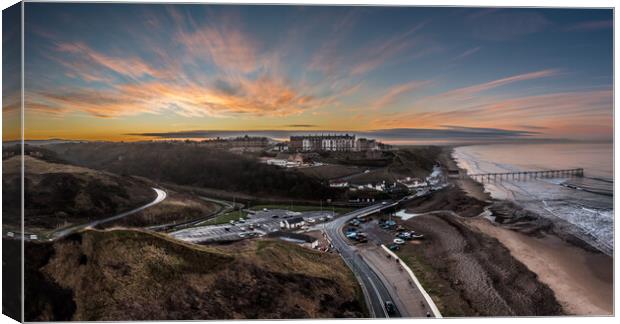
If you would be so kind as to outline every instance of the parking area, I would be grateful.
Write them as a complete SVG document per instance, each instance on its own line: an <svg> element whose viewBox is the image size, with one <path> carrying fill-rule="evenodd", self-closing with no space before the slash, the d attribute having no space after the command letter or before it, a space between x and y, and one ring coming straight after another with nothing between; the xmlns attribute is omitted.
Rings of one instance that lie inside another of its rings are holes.
<svg viewBox="0 0 620 324"><path fill-rule="evenodd" d="M420 233L411 230L407 230L392 219L385 217L376 217L367 219L353 220L343 227L344 234L349 240L355 244L362 244L379 245L383 244L393 250L399 249L399 246L408 242L415 243L420 240L424 239L424 235Z"/></svg>
<svg viewBox="0 0 620 324"><path fill-rule="evenodd" d="M264 209L259 211L247 210L248 214L246 218L241 218L226 224L213 225L193 227L173 232L168 234L174 237L181 240L194 243L219 242L232 241L261 236L281 230L289 230L291 231L304 230L314 225L329 221L334 218L336 214L331 211L317 211L297 212L281 209ZM296 223L294 227L288 228L286 221L302 218L303 222Z"/></svg>

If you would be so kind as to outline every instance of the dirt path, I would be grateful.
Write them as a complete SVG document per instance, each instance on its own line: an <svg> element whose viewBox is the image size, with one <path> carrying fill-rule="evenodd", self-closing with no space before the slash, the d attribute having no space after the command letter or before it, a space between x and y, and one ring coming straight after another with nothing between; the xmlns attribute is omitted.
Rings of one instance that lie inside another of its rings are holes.
<svg viewBox="0 0 620 324"><path fill-rule="evenodd" d="M530 236L497 226L482 218L466 220L484 233L497 239L508 248L513 256L538 275L540 281L548 285L554 292L556 297L567 313L583 315L613 315L613 259L603 254L590 252L569 244L554 236L547 236L540 238Z"/></svg>

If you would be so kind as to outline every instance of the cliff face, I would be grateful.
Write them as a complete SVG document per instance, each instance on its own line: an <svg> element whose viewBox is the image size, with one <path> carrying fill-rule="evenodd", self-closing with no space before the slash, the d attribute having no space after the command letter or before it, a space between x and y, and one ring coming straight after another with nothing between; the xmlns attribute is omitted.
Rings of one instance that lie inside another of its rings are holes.
<svg viewBox="0 0 620 324"><path fill-rule="evenodd" d="M261 318L312 318L363 317L363 297L353 276L337 255L323 254L278 241L264 240L217 247L187 245L159 235L129 230L90 231L72 235L54 243L30 243L26 248L26 319L30 321L45 320L190 320Z"/></svg>

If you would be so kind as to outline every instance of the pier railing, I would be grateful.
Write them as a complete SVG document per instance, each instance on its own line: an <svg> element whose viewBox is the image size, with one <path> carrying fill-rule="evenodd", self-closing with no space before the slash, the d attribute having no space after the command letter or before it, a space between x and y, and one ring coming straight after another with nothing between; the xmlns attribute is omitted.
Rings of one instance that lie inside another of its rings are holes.
<svg viewBox="0 0 620 324"><path fill-rule="evenodd" d="M489 173L469 174L469 177L475 180L483 182L486 180L488 182L492 181L513 180L524 180L540 178L550 178L573 177L583 177L584 173L584 168L576 168L574 169L550 170L526 171L505 172L493 173ZM461 178L465 177L464 173Z"/></svg>

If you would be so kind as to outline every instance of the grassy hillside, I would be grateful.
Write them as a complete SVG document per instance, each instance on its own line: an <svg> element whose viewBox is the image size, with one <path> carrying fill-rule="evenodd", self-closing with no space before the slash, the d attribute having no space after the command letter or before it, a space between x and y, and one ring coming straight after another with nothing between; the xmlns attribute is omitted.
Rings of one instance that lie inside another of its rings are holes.
<svg viewBox="0 0 620 324"><path fill-rule="evenodd" d="M99 218L112 216L123 211L129 210L147 203L155 198L155 193L148 184L130 177L126 177L67 164L53 163L29 156L24 156L25 170L24 190L25 200L25 226L27 231L34 232L46 231L74 224L82 223ZM9 211L6 215L20 215L11 211L20 209L20 201L8 198L13 196L12 192L19 192L20 170L20 160L18 156L3 160L3 190L10 194L3 195L3 211ZM3 219L5 225L19 225L19 217L7 217Z"/></svg>
<svg viewBox="0 0 620 324"><path fill-rule="evenodd" d="M47 148L54 151L61 157L73 163L116 173L141 176L157 181L162 181L182 185L226 190L266 197L288 197L308 199L317 199L334 198L340 192L323 185L320 181L293 170L285 170L277 167L259 163L256 159L222 150L201 147L191 143L122 143L99 142L95 143L72 143L48 145Z"/></svg>
<svg viewBox="0 0 620 324"><path fill-rule="evenodd" d="M359 288L353 276L337 255L320 253L280 241L262 240L217 247L190 245L173 240L163 235L131 230L117 230L99 231L90 230L75 234L54 243L29 243L26 248L27 261L26 272L26 319L30 321L43 320L134 320L209 319L341 317L361 317L363 306Z"/></svg>

